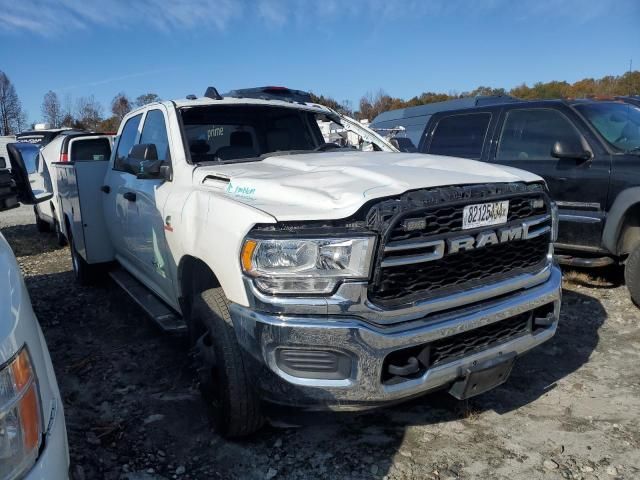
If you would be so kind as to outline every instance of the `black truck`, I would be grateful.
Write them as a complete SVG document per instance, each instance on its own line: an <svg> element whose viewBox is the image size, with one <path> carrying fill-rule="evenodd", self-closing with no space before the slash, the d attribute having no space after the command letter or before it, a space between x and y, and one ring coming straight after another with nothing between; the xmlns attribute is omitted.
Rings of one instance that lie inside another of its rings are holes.
<svg viewBox="0 0 640 480"><path fill-rule="evenodd" d="M483 97L481 102L469 100L464 108L459 108L460 102L446 102L386 112L373 119L372 128L387 132L393 132L400 150L474 159L528 170L544 178L559 209L560 224L556 252L561 263L584 267L606 266L614 263L625 264L625 279L633 300L640 305L640 108L627 98L609 101L593 100L572 100L518 101L511 97Z"/></svg>

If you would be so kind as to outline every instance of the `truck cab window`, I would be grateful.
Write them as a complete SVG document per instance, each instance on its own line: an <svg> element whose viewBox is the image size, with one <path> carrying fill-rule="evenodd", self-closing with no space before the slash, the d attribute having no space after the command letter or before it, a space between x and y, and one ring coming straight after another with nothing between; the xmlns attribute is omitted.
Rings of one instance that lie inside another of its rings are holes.
<svg viewBox="0 0 640 480"><path fill-rule="evenodd" d="M550 160L554 158L550 155L555 141L565 140L574 144L580 142L580 136L578 132L568 119L556 110L546 108L544 109L521 109L508 111L502 130L496 157L497 161L520 160Z"/></svg>
<svg viewBox="0 0 640 480"><path fill-rule="evenodd" d="M167 160L169 157L169 144L166 126L163 114L161 110L156 109L148 111L144 124L140 140L140 144L155 144L158 156L158 160Z"/></svg>
<svg viewBox="0 0 640 480"><path fill-rule="evenodd" d="M439 155L453 156L471 159L477 159L481 158L483 144L491 118L491 113L474 113L472 114L462 114L454 115L442 118L438 123L433 134L428 153Z"/></svg>
<svg viewBox="0 0 640 480"><path fill-rule="evenodd" d="M640 108L627 104L608 102L604 103L588 103L575 105L575 109L582 113L591 125L604 137L607 142L618 150L627 151L636 151L640 150Z"/></svg>
<svg viewBox="0 0 640 480"><path fill-rule="evenodd" d="M138 128L142 115L142 113L131 118L126 122L119 139L113 169L125 171L125 161L128 156L130 151L134 144L137 136Z"/></svg>
<svg viewBox="0 0 640 480"><path fill-rule="evenodd" d="M71 156L70 160L73 162L82 161L106 161L110 158L111 152L111 147L109 139L105 138L98 138L96 139L78 140L74 142L73 147L71 150Z"/></svg>

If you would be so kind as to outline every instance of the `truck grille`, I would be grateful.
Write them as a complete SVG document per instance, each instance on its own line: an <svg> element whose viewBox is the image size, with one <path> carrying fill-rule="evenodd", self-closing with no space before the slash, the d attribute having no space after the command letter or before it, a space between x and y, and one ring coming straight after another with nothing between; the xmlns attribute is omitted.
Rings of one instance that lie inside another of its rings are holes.
<svg viewBox="0 0 640 480"><path fill-rule="evenodd" d="M386 306L402 305L419 300L449 295L482 285L507 279L523 273L539 271L546 263L549 246L551 221L549 213L549 202L543 189L539 186L515 184L449 187L443 190L453 190L455 196L438 188L435 195L429 195L432 191L414 192L412 198L374 206L371 213L381 226L382 240L377 252L376 269L369 287L369 297L373 302ZM428 259L435 242L462 235L474 236L484 231L519 225L531 219L538 219L535 230L546 228L544 234L525 240L516 240L444 255L435 259ZM509 210L506 224L466 230L461 230L464 205L509 199ZM424 228L408 231L403 227L404 219L426 219ZM425 247L416 248L417 243Z"/></svg>
<svg viewBox="0 0 640 480"><path fill-rule="evenodd" d="M435 366L464 357L514 339L531 331L531 312L527 312L511 318L436 341L430 344L430 366Z"/></svg>

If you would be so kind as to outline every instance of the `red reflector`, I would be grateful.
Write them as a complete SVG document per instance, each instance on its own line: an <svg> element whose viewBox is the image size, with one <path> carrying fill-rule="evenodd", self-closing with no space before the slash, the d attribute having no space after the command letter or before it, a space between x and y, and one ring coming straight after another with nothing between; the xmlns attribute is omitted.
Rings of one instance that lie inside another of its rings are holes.
<svg viewBox="0 0 640 480"><path fill-rule="evenodd" d="M68 157L68 153L62 153L61 152L59 161L62 162L67 162L69 161Z"/></svg>

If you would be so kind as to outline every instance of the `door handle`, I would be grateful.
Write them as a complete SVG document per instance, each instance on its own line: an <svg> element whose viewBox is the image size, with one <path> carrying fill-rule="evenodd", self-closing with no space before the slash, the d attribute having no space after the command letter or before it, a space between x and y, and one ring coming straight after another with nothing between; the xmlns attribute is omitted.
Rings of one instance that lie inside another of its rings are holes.
<svg viewBox="0 0 640 480"><path fill-rule="evenodd" d="M135 202L136 200L136 194L133 192L125 192L123 195L123 197L127 200L131 202Z"/></svg>
<svg viewBox="0 0 640 480"><path fill-rule="evenodd" d="M111 189L109 185L104 185L100 187L100 189L101 191L107 194L110 193Z"/></svg>

